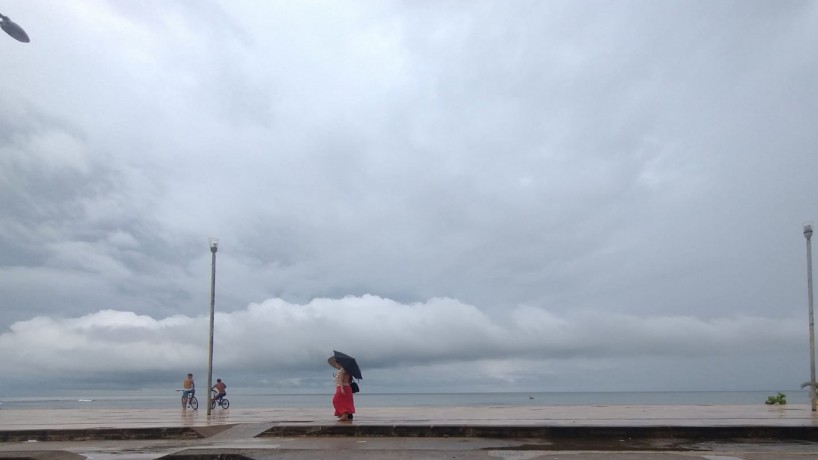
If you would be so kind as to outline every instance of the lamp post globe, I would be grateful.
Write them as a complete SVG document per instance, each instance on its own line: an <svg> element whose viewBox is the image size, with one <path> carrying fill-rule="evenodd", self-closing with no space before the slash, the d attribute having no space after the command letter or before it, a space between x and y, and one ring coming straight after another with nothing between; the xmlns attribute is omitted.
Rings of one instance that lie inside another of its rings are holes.
<svg viewBox="0 0 818 460"><path fill-rule="evenodd" d="M21 42L27 43L31 41L30 40L27 34L22 27L14 22L8 17L0 14L0 28L13 38Z"/></svg>

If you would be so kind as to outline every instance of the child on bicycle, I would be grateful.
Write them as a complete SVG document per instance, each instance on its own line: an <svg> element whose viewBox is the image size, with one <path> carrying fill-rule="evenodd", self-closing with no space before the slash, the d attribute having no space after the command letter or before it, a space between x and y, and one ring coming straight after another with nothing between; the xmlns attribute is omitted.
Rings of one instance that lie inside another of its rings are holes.
<svg viewBox="0 0 818 460"><path fill-rule="evenodd" d="M189 373L183 381L182 385L184 390L182 394L182 407L185 408L186 403L191 397L195 395L195 383L193 379L193 374Z"/></svg>

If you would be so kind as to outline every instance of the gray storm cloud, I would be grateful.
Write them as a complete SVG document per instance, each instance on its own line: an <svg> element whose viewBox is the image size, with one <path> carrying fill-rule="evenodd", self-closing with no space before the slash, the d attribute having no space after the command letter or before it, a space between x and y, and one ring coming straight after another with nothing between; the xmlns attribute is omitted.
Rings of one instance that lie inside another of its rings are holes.
<svg viewBox="0 0 818 460"><path fill-rule="evenodd" d="M319 2L54 2L9 0L2 7L32 38L26 45L0 36L4 68L0 75L0 327L5 365L0 387L33 388L49 370L63 387L170 385L203 355L210 287L209 236L221 239L217 260L217 363L251 384L310 389L327 379L314 366L334 347L360 354L383 390L408 386L405 375L435 372L440 389L733 389L782 389L799 386L809 372L803 222L818 216L813 190L818 169L818 98L813 77L818 71L818 8L810 1L653 2L536 1L451 3L368 1L338 4Z"/></svg>

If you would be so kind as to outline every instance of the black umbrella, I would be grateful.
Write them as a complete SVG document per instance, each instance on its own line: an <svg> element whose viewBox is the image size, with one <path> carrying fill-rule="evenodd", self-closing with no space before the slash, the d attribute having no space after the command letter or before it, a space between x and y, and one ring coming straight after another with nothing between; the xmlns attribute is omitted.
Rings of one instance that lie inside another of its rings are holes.
<svg viewBox="0 0 818 460"><path fill-rule="evenodd" d="M341 367L354 378L361 380L362 376L360 368L358 364L354 358L344 353L338 351L334 351L334 355L328 359L330 365L337 368Z"/></svg>

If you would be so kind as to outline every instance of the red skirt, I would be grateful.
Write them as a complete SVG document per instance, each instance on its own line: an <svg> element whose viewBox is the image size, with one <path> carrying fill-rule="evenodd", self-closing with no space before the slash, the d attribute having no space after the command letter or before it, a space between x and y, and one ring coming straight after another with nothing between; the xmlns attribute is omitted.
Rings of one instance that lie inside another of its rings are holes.
<svg viewBox="0 0 818 460"><path fill-rule="evenodd" d="M334 395L332 399L333 406L335 410L335 416L340 416L344 414L354 414L355 410L352 390L350 386L344 386L344 394L341 393L341 387L337 387Z"/></svg>

